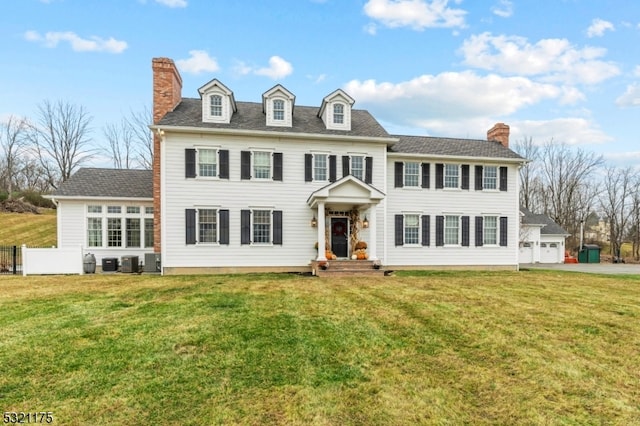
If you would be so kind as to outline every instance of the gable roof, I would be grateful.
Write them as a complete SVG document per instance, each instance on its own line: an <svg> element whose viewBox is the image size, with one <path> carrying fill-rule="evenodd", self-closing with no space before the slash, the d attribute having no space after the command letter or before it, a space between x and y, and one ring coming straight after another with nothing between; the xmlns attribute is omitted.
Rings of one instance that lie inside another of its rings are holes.
<svg viewBox="0 0 640 426"><path fill-rule="evenodd" d="M123 169L89 168L81 168L66 181L54 192L49 196L52 198L130 198L144 198L153 199L153 179L151 170Z"/></svg>
<svg viewBox="0 0 640 426"><path fill-rule="evenodd" d="M244 130L280 133L300 133L382 138L391 138L388 133L367 110L352 110L352 131L327 129L321 118L317 117L318 107L296 106L291 127L275 127L266 125L262 103L244 102L236 102L237 110L231 118L230 123L211 123L202 121L202 106L201 99L183 98L173 111L167 113L153 128L173 126L180 127Z"/></svg>
<svg viewBox="0 0 640 426"><path fill-rule="evenodd" d="M541 235L570 235L566 230L559 225L548 216L544 214L534 214L524 207L520 207L520 211L522 214L522 224L529 225L537 225L542 227L540 231Z"/></svg>
<svg viewBox="0 0 640 426"><path fill-rule="evenodd" d="M497 142L477 139L467 139L435 137L392 135L400 140L387 150L392 153L415 154L441 156L448 156L482 158L489 158L510 159L525 162L525 159L510 149Z"/></svg>

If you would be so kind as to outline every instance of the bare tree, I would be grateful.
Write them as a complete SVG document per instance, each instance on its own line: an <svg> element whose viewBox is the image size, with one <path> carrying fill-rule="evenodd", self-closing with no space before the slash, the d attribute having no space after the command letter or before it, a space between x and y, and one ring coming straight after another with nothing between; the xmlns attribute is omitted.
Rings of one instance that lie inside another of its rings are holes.
<svg viewBox="0 0 640 426"><path fill-rule="evenodd" d="M152 169L154 152L153 151L153 135L148 126L153 123L153 118L151 110L149 107L144 107L143 110L135 112L132 111L130 116L127 121L133 136L138 165L144 169Z"/></svg>
<svg viewBox="0 0 640 426"><path fill-rule="evenodd" d="M640 260L640 176L636 176L635 182L632 186L631 203L630 227L629 238L632 243L632 256L636 261Z"/></svg>
<svg viewBox="0 0 640 426"><path fill-rule="evenodd" d="M603 164L603 157L579 148L573 149L563 143L555 143L552 139L542 147L540 159L541 163L542 194L543 211L555 221L574 236L579 233L580 222L585 220L594 207L594 196L597 190L595 182L595 173ZM576 240L569 243L575 244Z"/></svg>
<svg viewBox="0 0 640 426"><path fill-rule="evenodd" d="M119 124L108 123L103 130L104 135L109 145L108 152L107 152L113 162L114 168L121 169L127 169L132 168L134 155L133 150L134 148L133 133L127 121L123 119Z"/></svg>
<svg viewBox="0 0 640 426"><path fill-rule="evenodd" d="M632 197L633 193L636 189L634 184L637 182L637 176L631 167L623 168L607 167L603 183L604 190L600 198L601 207L605 217L609 224L611 238L611 253L615 258L619 258L622 245L631 217L632 204Z"/></svg>
<svg viewBox="0 0 640 426"><path fill-rule="evenodd" d="M39 107L38 121L33 125L29 136L36 150L38 158L51 187L57 188L59 184L65 181L84 163L91 158L92 154L88 146L91 141L89 137L91 118L84 107L61 101L54 102L46 101Z"/></svg>
<svg viewBox="0 0 640 426"><path fill-rule="evenodd" d="M529 161L520 168L520 205L533 212L539 209L538 201L540 193L541 185L539 176L540 172L540 166L539 162L540 158L540 147L535 145L532 138L528 137L516 142L513 147L514 151Z"/></svg>
<svg viewBox="0 0 640 426"><path fill-rule="evenodd" d="M2 176L4 181L4 185L8 193L8 198L11 199L14 189L14 184L17 183L17 171L20 160L21 151L24 145L27 128L27 124L26 119L10 116L6 123L0 123L0 146L1 152L0 163L3 167Z"/></svg>
<svg viewBox="0 0 640 426"><path fill-rule="evenodd" d="M151 170L153 161L153 136L151 131L148 126L151 122L152 116L148 107L143 110L136 112L132 111L128 118L123 118L121 122L117 124L112 123L105 126L103 133L109 145L106 149L106 153L112 161L115 168L133 168L137 167Z"/></svg>

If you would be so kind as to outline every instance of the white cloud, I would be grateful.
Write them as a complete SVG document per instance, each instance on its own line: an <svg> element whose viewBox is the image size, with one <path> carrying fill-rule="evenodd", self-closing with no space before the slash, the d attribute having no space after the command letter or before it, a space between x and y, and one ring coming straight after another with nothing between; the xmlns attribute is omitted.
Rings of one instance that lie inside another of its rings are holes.
<svg viewBox="0 0 640 426"><path fill-rule="evenodd" d="M366 25L363 28L366 33L370 35L376 35L377 31L377 25L374 23L370 23Z"/></svg>
<svg viewBox="0 0 640 426"><path fill-rule="evenodd" d="M42 35L36 31L28 31L23 35L27 41L42 43L45 47L54 48L61 42L68 42L73 50L79 52L97 52L120 53L124 51L128 46L126 42L117 40L112 37L105 39L96 36L92 36L88 39L84 39L72 32L48 32Z"/></svg>
<svg viewBox="0 0 640 426"><path fill-rule="evenodd" d="M623 107L635 107L640 106L640 84L635 83L628 86L624 94L616 99L616 105Z"/></svg>
<svg viewBox="0 0 640 426"><path fill-rule="evenodd" d="M184 72L194 74L198 74L204 72L217 72L220 68L215 58L211 58L207 52L203 50L193 50L189 51L190 57L187 59L182 59L175 61L179 69Z"/></svg>
<svg viewBox="0 0 640 426"><path fill-rule="evenodd" d="M246 75L251 73L252 72L252 68L242 61L238 61L236 60L234 65L232 68L235 73L239 75Z"/></svg>
<svg viewBox="0 0 640 426"><path fill-rule="evenodd" d="M513 3L508 0L499 0L498 4L493 7L492 12L496 15L505 18L507 18L513 15Z"/></svg>
<svg viewBox="0 0 640 426"><path fill-rule="evenodd" d="M171 8L182 8L187 7L187 1L185 0L154 0L158 3L167 6Z"/></svg>
<svg viewBox="0 0 640 426"><path fill-rule="evenodd" d="M293 72L293 68L291 64L282 58L278 56L272 56L269 60L269 66L267 67L260 68L254 71L254 74L266 76L274 80L278 79L283 78L289 75Z"/></svg>
<svg viewBox="0 0 640 426"><path fill-rule="evenodd" d="M464 57L464 63L477 68L517 75L538 76L546 81L555 82L594 84L619 74L620 70L616 65L599 59L608 52L604 48L587 47L580 49L572 45L565 39L543 39L532 45L526 38L517 36L495 36L487 32L471 37L465 41L459 51Z"/></svg>
<svg viewBox="0 0 640 426"><path fill-rule="evenodd" d="M503 117L514 113L523 108L551 99L561 99L565 94L561 88L548 84L537 83L522 77L503 77L495 75L480 76L471 71L461 72L449 72L436 75L423 75L408 81L398 83L351 80L343 88L361 104L375 112L375 116L386 122L393 122L401 126L421 127L440 134L449 135L438 123L450 127L452 122L464 122L487 123L491 121L490 117ZM455 126L459 137L461 127Z"/></svg>
<svg viewBox="0 0 640 426"><path fill-rule="evenodd" d="M366 15L375 20L390 28L405 27L409 27L415 30L422 30L426 28L441 27L464 27L465 23L464 18L467 12L461 9L447 8L448 0L368 0L364 7L364 11Z"/></svg>
<svg viewBox="0 0 640 426"><path fill-rule="evenodd" d="M587 30L587 36L591 38L594 37L600 37L604 35L605 31L609 30L614 32L615 28L614 25L610 22L598 18L593 20L591 24Z"/></svg>
<svg viewBox="0 0 640 426"><path fill-rule="evenodd" d="M637 66L636 66L634 70L634 74L636 77L640 77L640 65L639 65Z"/></svg>
<svg viewBox="0 0 640 426"><path fill-rule="evenodd" d="M550 120L535 121L531 120L519 121L510 124L511 131L510 140L513 141L521 140L526 137L532 137L535 144L544 144L551 140L561 143L566 143L571 145L588 144L597 144L609 142L614 139L595 126L591 120L584 118L567 117Z"/></svg>

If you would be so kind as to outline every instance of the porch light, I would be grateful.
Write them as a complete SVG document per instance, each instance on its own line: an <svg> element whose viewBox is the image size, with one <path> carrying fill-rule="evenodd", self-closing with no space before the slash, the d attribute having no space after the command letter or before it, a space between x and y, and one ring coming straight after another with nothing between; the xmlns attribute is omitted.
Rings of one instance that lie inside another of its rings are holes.
<svg viewBox="0 0 640 426"><path fill-rule="evenodd" d="M311 220L311 226L315 228L316 226L317 228L317 220L315 216L315 214Z"/></svg>
<svg viewBox="0 0 640 426"><path fill-rule="evenodd" d="M363 221L363 228L368 228L369 226L369 222L367 217L366 215Z"/></svg>

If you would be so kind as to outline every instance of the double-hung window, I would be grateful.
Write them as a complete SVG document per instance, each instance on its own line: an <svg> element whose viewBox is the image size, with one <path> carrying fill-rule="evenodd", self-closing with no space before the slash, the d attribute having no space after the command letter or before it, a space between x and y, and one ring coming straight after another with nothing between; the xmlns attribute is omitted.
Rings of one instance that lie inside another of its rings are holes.
<svg viewBox="0 0 640 426"><path fill-rule="evenodd" d="M342 104L334 104L333 107L333 123L336 124L344 124L344 105Z"/></svg>
<svg viewBox="0 0 640 426"><path fill-rule="evenodd" d="M328 180L328 176L327 169L328 171L328 166L327 162L328 156L327 154L313 154L313 181L324 181Z"/></svg>
<svg viewBox="0 0 640 426"><path fill-rule="evenodd" d="M214 243L218 242L218 228L217 209L198 209L198 243Z"/></svg>
<svg viewBox="0 0 640 426"><path fill-rule="evenodd" d="M252 233L253 235L253 243L271 243L271 210L255 210L251 213L253 213Z"/></svg>
<svg viewBox="0 0 640 426"><path fill-rule="evenodd" d="M283 221L282 223L283 213L281 210L273 210L266 208L257 208L252 210L241 210L241 244L247 244L266 245L270 244L277 245L282 245L283 231Z"/></svg>
<svg viewBox="0 0 640 426"><path fill-rule="evenodd" d="M460 169L458 165L452 164L444 164L444 188L459 188L459 175Z"/></svg>
<svg viewBox="0 0 640 426"><path fill-rule="evenodd" d="M460 242L460 230L459 226L460 220L460 216L448 215L444 217L444 245L458 245Z"/></svg>
<svg viewBox="0 0 640 426"><path fill-rule="evenodd" d="M419 187L420 183L420 163L416 162L404 162L404 187Z"/></svg>
<svg viewBox="0 0 640 426"><path fill-rule="evenodd" d="M359 179L364 180L364 156L350 156L350 173L355 177Z"/></svg>
<svg viewBox="0 0 640 426"><path fill-rule="evenodd" d="M498 189L497 180L498 182L498 168L495 166L483 166L483 183L482 185L483 189L488 189L493 190Z"/></svg>
<svg viewBox="0 0 640 426"><path fill-rule="evenodd" d="M417 214L405 214L404 217L404 244L419 244L420 230L420 216Z"/></svg>
<svg viewBox="0 0 640 426"><path fill-rule="evenodd" d="M277 100L273 100L273 120L276 121L284 121L285 107L285 105L284 100L276 99Z"/></svg>
<svg viewBox="0 0 640 426"><path fill-rule="evenodd" d="M271 160L272 152L257 151L253 151L253 172L252 176L257 179L271 179Z"/></svg>
<svg viewBox="0 0 640 426"><path fill-rule="evenodd" d="M102 217L87 217L87 227L88 247L102 247Z"/></svg>
<svg viewBox="0 0 640 426"><path fill-rule="evenodd" d="M210 115L213 117L221 117L222 115L222 97L219 95L214 95L210 96Z"/></svg>
<svg viewBox="0 0 640 426"><path fill-rule="evenodd" d="M483 245L498 245L498 216L485 216L483 219Z"/></svg>
<svg viewBox="0 0 640 426"><path fill-rule="evenodd" d="M197 153L198 161L198 170L199 176L204 177L215 177L218 175L217 170L217 163L218 151L215 149L198 149Z"/></svg>

